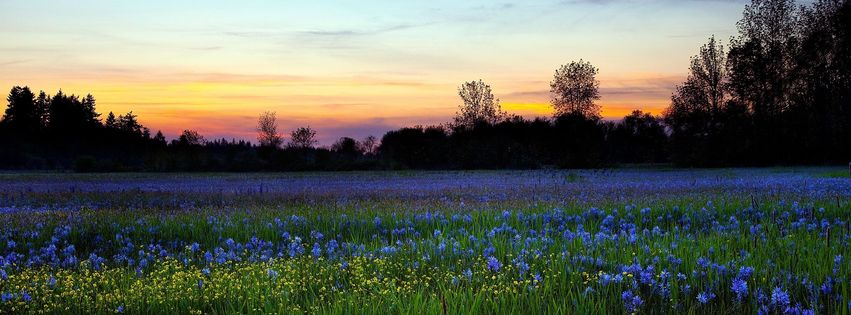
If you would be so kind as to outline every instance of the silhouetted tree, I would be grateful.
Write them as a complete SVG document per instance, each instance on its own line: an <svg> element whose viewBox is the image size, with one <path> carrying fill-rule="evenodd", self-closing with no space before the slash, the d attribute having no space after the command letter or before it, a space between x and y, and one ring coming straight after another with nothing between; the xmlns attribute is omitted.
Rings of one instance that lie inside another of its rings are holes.
<svg viewBox="0 0 851 315"><path fill-rule="evenodd" d="M77 96L73 95L68 96L60 90L57 94L52 97L49 109L49 117L50 127L56 131L60 131L67 135L70 132L78 132L82 130L100 127L100 123L98 119L99 114L95 110L95 99L89 94L82 103Z"/></svg>
<svg viewBox="0 0 851 315"><path fill-rule="evenodd" d="M553 124L553 132L554 136L550 149L554 157L553 159L559 167L566 168L583 168L604 166L607 162L604 158L603 150L605 143L605 132L599 118L594 116L588 117L580 112L573 112L560 115L555 120Z"/></svg>
<svg viewBox="0 0 851 315"><path fill-rule="evenodd" d="M291 133L290 147L298 149L307 149L312 148L317 142L315 139L316 131L312 129L308 126L309 127L301 127L294 130Z"/></svg>
<svg viewBox="0 0 851 315"><path fill-rule="evenodd" d="M39 123L41 127L46 127L49 122L49 108L51 101L51 97L44 92L45 91L40 91L35 101L36 111L39 116Z"/></svg>
<svg viewBox="0 0 851 315"><path fill-rule="evenodd" d="M144 127L139 124L137 120L137 115L134 115L131 111L123 115L120 115L118 121L118 128L123 131L134 134L142 135Z"/></svg>
<svg viewBox="0 0 851 315"><path fill-rule="evenodd" d="M790 106L783 125L788 130L786 142L795 148L794 161L800 163L811 163L826 159L838 162L845 162L851 154L851 149L847 144L851 139L851 78L851 39L851 1L843 0L818 0L810 6L802 6L798 17L800 46L796 53L793 73L798 77L791 98Z"/></svg>
<svg viewBox="0 0 851 315"><path fill-rule="evenodd" d="M166 144L166 140L162 132L158 130L156 134L153 138L154 141L159 144L164 145Z"/></svg>
<svg viewBox="0 0 851 315"><path fill-rule="evenodd" d="M499 99L495 98L489 85L486 84L481 80L463 83L458 89L458 93L462 101L462 105L459 105L459 109L454 118L456 126L464 126L471 127L477 123L484 122L490 124L495 124L503 119L507 115L500 109Z"/></svg>
<svg viewBox="0 0 851 315"><path fill-rule="evenodd" d="M41 126L41 115L35 101L35 96L28 87L15 86L11 90L7 98L8 106L3 117L3 123L7 124L14 130L18 130L22 132L30 132L37 129Z"/></svg>
<svg viewBox="0 0 851 315"><path fill-rule="evenodd" d="M96 100L91 94L87 94L81 101L82 111L84 113L83 117L87 125L100 125L99 118L100 114L96 112Z"/></svg>
<svg viewBox="0 0 851 315"><path fill-rule="evenodd" d="M448 166L448 135L444 128L434 126L425 128L421 126L410 127L388 132L383 136L379 150L386 159L390 166L394 168L398 167L420 169L428 169L439 168Z"/></svg>
<svg viewBox="0 0 851 315"><path fill-rule="evenodd" d="M353 159L363 154L361 150L358 142L352 138L348 137L342 137L336 142L331 146L331 150L348 159Z"/></svg>
<svg viewBox="0 0 851 315"><path fill-rule="evenodd" d="M550 83L551 103L555 110L555 115L558 116L566 114L578 114L587 118L595 117L599 117L600 113L600 107L594 102L600 98L599 89L599 82L596 78L598 71L590 62L579 60L563 66L556 70L553 81Z"/></svg>
<svg viewBox="0 0 851 315"><path fill-rule="evenodd" d="M277 131L277 121L275 112L265 111L267 112L262 113L258 119L257 130L258 133L257 138L261 146L276 148L280 146L283 142L282 138Z"/></svg>
<svg viewBox="0 0 851 315"><path fill-rule="evenodd" d="M107 116L105 120L104 125L105 127L114 129L118 129L118 123L116 117L112 111L110 111Z"/></svg>
<svg viewBox="0 0 851 315"><path fill-rule="evenodd" d="M206 140L201 134L194 130L184 130L177 140L174 140L173 144L176 145L188 147L195 146L201 146L205 144Z"/></svg>
<svg viewBox="0 0 851 315"><path fill-rule="evenodd" d="M794 69L791 65L799 45L797 26L797 6L793 0L753 0L744 10L743 18L737 23L739 34L731 40L728 62L730 81L730 90L735 101L747 107L752 115L755 133L751 136L752 144L748 155L755 159L756 163L763 164L778 159L785 154L782 114L791 106L791 95L796 91Z"/></svg>
<svg viewBox="0 0 851 315"><path fill-rule="evenodd" d="M634 110L632 113L624 117L620 122L613 124L607 138L612 156L613 161L617 162L632 163L661 163L666 161L667 157L667 135L661 118L654 116L649 113L645 113L640 110Z"/></svg>
<svg viewBox="0 0 851 315"><path fill-rule="evenodd" d="M665 121L671 129L675 159L678 163L693 164L717 164L723 162L719 160L725 145L719 135L723 122L722 113L729 97L726 88L726 60L723 46L717 44L713 35L707 43L700 48L698 55L692 57L688 76L685 82L675 88L670 107L665 112Z"/></svg>
<svg viewBox="0 0 851 315"><path fill-rule="evenodd" d="M373 155L377 154L377 150L379 145L377 142L377 138L373 135L369 135L361 141L359 143L360 151L367 155Z"/></svg>

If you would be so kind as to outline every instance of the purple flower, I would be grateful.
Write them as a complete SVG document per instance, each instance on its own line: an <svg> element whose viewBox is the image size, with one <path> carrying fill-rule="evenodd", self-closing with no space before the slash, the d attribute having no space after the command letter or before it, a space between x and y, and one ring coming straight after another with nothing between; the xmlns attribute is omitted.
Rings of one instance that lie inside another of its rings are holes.
<svg viewBox="0 0 851 315"><path fill-rule="evenodd" d="M771 304L779 307L785 309L790 305L790 298L787 292L783 290L779 287L775 287L771 294Z"/></svg>
<svg viewBox="0 0 851 315"><path fill-rule="evenodd" d="M697 295L697 299L700 304L706 304L710 301L715 298L715 294L711 292L705 291L706 292L702 292Z"/></svg>
<svg viewBox="0 0 851 315"><path fill-rule="evenodd" d="M322 254L322 252L319 243L315 243L312 250L312 254L314 258L319 258Z"/></svg>
<svg viewBox="0 0 851 315"><path fill-rule="evenodd" d="M638 295L634 295L632 291L628 290L622 293L622 302L624 303L624 307L627 311L627 313L633 313L637 311L643 303L643 300Z"/></svg>
<svg viewBox="0 0 851 315"><path fill-rule="evenodd" d="M469 268L465 270L461 273L469 280L473 279L472 278L472 273L471 269L470 270Z"/></svg>
<svg viewBox="0 0 851 315"><path fill-rule="evenodd" d="M752 275L754 271L754 267L742 266L739 270L737 277L738 278L744 280L745 280L749 279Z"/></svg>
<svg viewBox="0 0 851 315"><path fill-rule="evenodd" d="M746 298L748 291L748 289L747 282L741 279L734 279L732 283L731 289L733 293L735 293L738 301L742 301L745 296Z"/></svg>
<svg viewBox="0 0 851 315"><path fill-rule="evenodd" d="M502 265L499 260L492 256L487 257L487 269L493 272L497 272L500 269Z"/></svg>

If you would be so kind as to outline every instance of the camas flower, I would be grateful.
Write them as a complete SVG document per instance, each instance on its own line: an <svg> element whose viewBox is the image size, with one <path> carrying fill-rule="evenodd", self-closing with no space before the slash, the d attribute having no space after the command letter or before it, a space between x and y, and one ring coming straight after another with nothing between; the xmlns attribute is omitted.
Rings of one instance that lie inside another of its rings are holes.
<svg viewBox="0 0 851 315"><path fill-rule="evenodd" d="M697 299L700 304L706 304L710 301L715 298L716 295L714 293L707 291L703 291L705 292L702 292L697 295Z"/></svg>
<svg viewBox="0 0 851 315"><path fill-rule="evenodd" d="M736 299L741 302L747 295L748 291L748 289L747 282L741 279L734 279L732 283L731 289L734 294L736 294Z"/></svg>
<svg viewBox="0 0 851 315"><path fill-rule="evenodd" d="M502 265L498 259L490 255L487 259L487 267L489 271L495 272L499 271Z"/></svg>
<svg viewBox="0 0 851 315"><path fill-rule="evenodd" d="M771 294L771 304L780 308L783 309L787 308L791 304L790 298L788 293L779 287L775 287Z"/></svg>
<svg viewBox="0 0 851 315"><path fill-rule="evenodd" d="M622 300L624 307L627 311L627 313L633 313L637 311L643 303L643 301L640 296L634 295L632 291L628 290L622 293Z"/></svg>

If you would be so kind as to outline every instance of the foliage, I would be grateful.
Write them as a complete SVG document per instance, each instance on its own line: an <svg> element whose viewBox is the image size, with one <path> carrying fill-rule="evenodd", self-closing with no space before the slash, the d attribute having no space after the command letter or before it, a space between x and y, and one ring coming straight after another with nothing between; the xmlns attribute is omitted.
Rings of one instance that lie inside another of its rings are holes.
<svg viewBox="0 0 851 315"><path fill-rule="evenodd" d="M157 174L98 175L8 174L0 176L0 228L0 313L129 313L448 313L638 313L674 314L707 313L804 313L847 314L849 310L849 196L851 181L817 177L824 169L774 171L737 169L720 171L600 171L430 172L403 174L328 173L283 175Z"/></svg>
<svg viewBox="0 0 851 315"><path fill-rule="evenodd" d="M277 133L277 121L275 112L265 111L267 112L262 113L258 119L257 131L258 133L257 139L260 145L263 146L277 148L283 143L283 138Z"/></svg>
<svg viewBox="0 0 851 315"><path fill-rule="evenodd" d="M296 129L291 132L290 146L294 148L301 149L309 149L314 147L317 142L315 138L316 136L316 131L312 129L308 126L309 127L300 127Z"/></svg>
<svg viewBox="0 0 851 315"><path fill-rule="evenodd" d="M600 117L600 107L594 102L600 98L599 87L599 81L595 78L599 70L589 62L580 60L562 66L556 70L553 81L550 84L551 101L554 108L556 116L565 115L579 115L588 118L596 118Z"/></svg>
<svg viewBox="0 0 851 315"><path fill-rule="evenodd" d="M455 126L461 126L472 127L479 123L495 124L504 119L506 113L502 111L499 102L494 96L489 85L486 84L481 80L463 83L458 89L458 93L462 101L462 105L459 105L459 110L454 119Z"/></svg>

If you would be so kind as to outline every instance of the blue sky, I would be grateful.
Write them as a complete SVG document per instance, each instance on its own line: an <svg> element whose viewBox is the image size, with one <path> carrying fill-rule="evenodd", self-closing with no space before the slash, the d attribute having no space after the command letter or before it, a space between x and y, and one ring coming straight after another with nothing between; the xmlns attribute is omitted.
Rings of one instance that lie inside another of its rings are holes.
<svg viewBox="0 0 851 315"><path fill-rule="evenodd" d="M195 129L207 135L252 139L254 121L262 110L276 111L284 131L306 124L317 129L324 144L342 135L361 137L404 126L448 122L458 106L456 87L465 81L480 79L489 82L507 110L527 116L548 116L548 84L556 67L583 58L600 68L603 116L618 117L636 107L658 113L666 105L674 85L684 78L690 56L713 34L724 44L733 33L746 3L742 1L530 1L500 2L478 1L23 1L0 0L0 85L9 87L20 84L52 92L60 88L71 93L96 95L99 111L136 112L145 124L173 136L182 129Z"/></svg>

